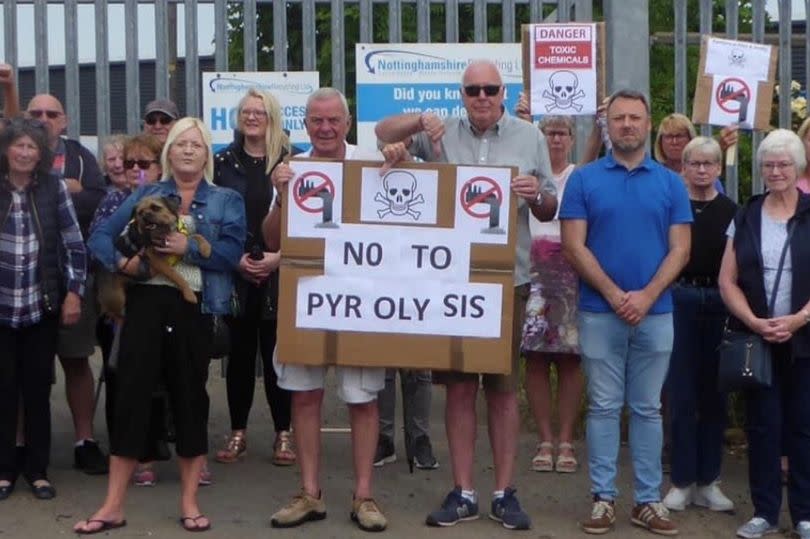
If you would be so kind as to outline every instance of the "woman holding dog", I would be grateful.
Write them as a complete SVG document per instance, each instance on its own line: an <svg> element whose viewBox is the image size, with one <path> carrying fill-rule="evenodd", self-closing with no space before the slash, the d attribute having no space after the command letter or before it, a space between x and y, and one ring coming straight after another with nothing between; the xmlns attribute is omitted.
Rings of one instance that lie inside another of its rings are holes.
<svg viewBox="0 0 810 539"><path fill-rule="evenodd" d="M84 293L86 270L86 254L75 212L65 184L50 172L53 157L48 145L47 134L39 122L26 119L15 119L6 123L0 137L0 232L4 238L0 252L0 346L4 357L0 364L0 500L6 499L13 492L18 473L22 472L36 499L51 499L57 494L47 478L51 437L50 392L59 321L68 326L79 321L81 297ZM25 452L15 446L20 398L23 412Z"/></svg>
<svg viewBox="0 0 810 539"><path fill-rule="evenodd" d="M180 524L186 531L204 531L211 528L210 520L200 511L197 498L198 481L207 451L207 426L209 402L205 387L208 370L211 330L211 314L229 314L233 273L238 265L245 239L245 219L243 198L234 191L212 185L213 159L208 128L198 118L179 119L170 132L161 157L165 179L157 183L140 188L104 223L91 235L88 246L109 271L120 271L136 280L127 296L117 377L127 383L119 385L115 408L115 424L128 427L115 429L111 437L110 475L107 495L103 504L91 517L76 524L73 531L80 534L94 534L125 525L124 501L130 477L146 445L152 395L163 372L175 421L176 445L181 479ZM188 234L176 230L126 255L117 249L123 242L116 241L128 225L140 231L149 231L152 226L142 220L147 214L153 223L173 223ZM196 304L184 298L177 283L153 272L146 261L151 258L155 269L177 259L173 269L196 294ZM159 264L159 256L171 257ZM129 223L134 209L135 221Z"/></svg>
<svg viewBox="0 0 810 539"><path fill-rule="evenodd" d="M223 463L235 462L247 453L246 427L254 396L257 343L262 357L265 395L272 414L276 433L272 458L273 464L283 466L293 465L297 456L293 451L290 431L291 415L291 393L279 387L272 359L276 341L276 309L278 289L278 266L280 254L268 252L262 239L261 224L273 201L273 188L269 174L289 151L289 140L282 128L280 107L276 99L268 92L250 88L238 105L238 128L234 142L215 156L215 183L236 190L244 197L248 233L236 280L236 288L239 307L237 315L227 318L231 336L227 367L227 394L231 423L231 433L222 449L216 453L216 461Z"/></svg>

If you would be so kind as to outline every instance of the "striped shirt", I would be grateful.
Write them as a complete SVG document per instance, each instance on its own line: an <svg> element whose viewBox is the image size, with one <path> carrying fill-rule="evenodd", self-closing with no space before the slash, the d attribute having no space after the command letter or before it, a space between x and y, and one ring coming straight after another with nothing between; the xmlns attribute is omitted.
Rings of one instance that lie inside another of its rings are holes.
<svg viewBox="0 0 810 539"><path fill-rule="evenodd" d="M11 190L11 203L7 217L0 230L0 325L16 328L25 327L38 323L43 315L41 308L42 293L38 265L40 243L37 236L36 225L30 210L30 200L26 190ZM66 290L83 296L86 274L86 253L73 205L64 182L59 180L58 222L63 250L62 267Z"/></svg>

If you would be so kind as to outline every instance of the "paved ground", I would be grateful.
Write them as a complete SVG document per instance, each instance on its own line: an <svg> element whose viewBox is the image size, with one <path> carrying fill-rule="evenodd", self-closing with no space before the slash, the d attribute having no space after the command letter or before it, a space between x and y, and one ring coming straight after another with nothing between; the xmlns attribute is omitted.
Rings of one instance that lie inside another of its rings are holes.
<svg viewBox="0 0 810 539"><path fill-rule="evenodd" d="M323 433L323 485L329 516L326 520L288 531L269 528L269 516L298 489L298 469L273 467L269 461L272 439L271 420L259 386L249 428L249 456L242 462L230 465L212 464L214 485L203 490L200 503L214 523L206 538L328 538L367 537L350 523L348 516L351 494L351 480L349 436L344 432ZM390 520L387 537L474 538L507 537L515 535L540 539L588 537L578 529L577 521L585 516L590 506L586 469L573 475L539 474L527 471L535 440L530 432L522 433L516 483L520 500L533 519L533 528L527 532L509 532L486 518L445 529L428 528L423 524L425 515L437 506L451 485L447 447L443 430L443 391L437 388L434 394L434 444L441 466L439 470L409 474L404 461L385 466L375 476L377 498ZM71 536L71 524L91 513L102 500L106 486L106 477L90 477L72 470L72 428L60 379L55 387L52 402L54 413L53 455L50 476L59 493L57 499L46 502L34 500L21 480L12 498L0 503L0 538L43 538ZM178 481L176 467L171 463L159 464L160 483L154 488L131 488L127 509L128 527L109 533L113 537L187 537L177 524ZM701 510L691 510L676 516L683 537L706 538L734 537L734 529L752 513L746 487L746 462L736 456L726 457L723 487L738 506L737 515L715 514ZM212 402L210 436L212 449L219 446L228 428L227 406L219 362L213 362L209 387ZM627 538L651 537L648 533L630 526L630 474L627 451L623 448L620 481L622 495L617 508L618 519L615 532L608 537ZM478 488L486 501L492 488L491 457L482 424L477 455ZM345 408L337 404L332 392L325 406L325 426L338 430L347 425ZM102 428L99 436L106 447L106 436ZM790 519L783 513L782 524L787 527ZM103 425L102 413L97 414L97 425Z"/></svg>

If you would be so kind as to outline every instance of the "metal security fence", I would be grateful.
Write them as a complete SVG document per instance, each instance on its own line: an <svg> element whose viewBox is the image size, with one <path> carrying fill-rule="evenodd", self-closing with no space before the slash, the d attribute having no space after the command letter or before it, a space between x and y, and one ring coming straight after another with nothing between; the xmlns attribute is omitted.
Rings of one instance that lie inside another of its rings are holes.
<svg viewBox="0 0 810 539"><path fill-rule="evenodd" d="M213 10L213 66L216 71L269 69L278 70L321 70L321 81L346 91L353 100L354 44L360 42L477 42L518 40L520 24L535 22L604 20L607 28L608 90L624 86L648 90L650 83L650 61L650 46L667 46L673 48L674 96L668 110L688 113L689 92L688 51L706 33L777 44L779 49L779 86L786 89L795 78L806 88L810 71L810 35L805 31L810 20L810 0L804 2L808 18L794 37L791 22L791 5L799 0L778 0L776 32L767 33L765 0L553 0L239 0L156 0L142 3L137 0L3 0L4 60L17 68L20 48L34 48L33 88L23 88L22 99L36 93L51 91L54 70L63 70L64 90L62 97L71 120L68 135L76 138L80 133L109 134L113 115L124 115L127 132L140 129L140 112L147 97L171 97L184 102L187 114L201 113L201 62L197 42L200 5ZM155 58L140 58L138 8L142 5L154 6ZM65 66L50 66L48 54L50 30L54 24L64 25ZM78 53L81 36L92 33L95 37L95 57L91 65L79 63ZM126 49L123 70L110 66L108 41L120 39ZM110 35L110 5L123 5L125 29L123 35ZM778 125L789 127L793 118L789 96L782 94L778 106ZM33 8L33 35L19 33L18 14L21 7ZM651 17L672 18L672 31L649 34ZM79 6L92 6L95 15L93 28L79 28ZM729 195L738 196L737 169L726 171ZM81 109L93 106L95 126L80 125ZM48 3L63 6L63 20L48 18ZM757 170L752 167L750 174L754 193L763 189ZM185 55L177 61L178 35L184 30ZM122 101L110 99L112 90L124 86ZM739 29L743 19L751 32L741 36ZM579 131L583 136L590 123L579 121ZM802 50L798 66L793 65L797 50ZM182 86L178 85L178 66L182 67ZM712 27L716 20L723 20L723 27ZM753 149L762 137L755 133ZM144 76L144 69L153 69L153 75ZM123 72L124 84L114 78ZM183 6L182 17L178 19L178 6Z"/></svg>

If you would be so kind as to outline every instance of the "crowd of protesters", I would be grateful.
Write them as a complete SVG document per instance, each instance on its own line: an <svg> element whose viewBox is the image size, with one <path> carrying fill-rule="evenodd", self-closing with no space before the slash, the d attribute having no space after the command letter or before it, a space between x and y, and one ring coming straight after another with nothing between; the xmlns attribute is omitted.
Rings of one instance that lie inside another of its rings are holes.
<svg viewBox="0 0 810 539"><path fill-rule="evenodd" d="M349 410L354 481L349 516L362 531L384 531L389 522L372 493L373 468L396 461L394 418L397 371L402 382L405 456L420 470L439 467L430 439L430 403L433 383L446 388L445 423L453 487L425 521L428 526L450 526L479 517L479 493L475 488L476 398L483 386L494 476L489 517L508 529L530 529L532 520L518 500L514 482L519 428L518 390L525 360L525 388L539 437L527 468L539 472L576 473L580 467L574 438L584 392L586 401L585 442L592 503L580 526L585 533L604 534L616 526L616 480L623 408L627 405L633 474L631 524L665 536L679 533L670 511L682 511L691 505L729 513L735 505L720 488L727 394L718 389L718 347L727 329L760 335L773 355L773 383L745 392L750 491L755 513L735 531L738 537L755 538L778 531L783 482L787 482L788 506L795 536L810 539L810 424L810 279L810 180L806 169L810 140L810 119L795 133L780 128L766 135L755 156L767 190L738 206L722 192L723 151L737 141L736 127L725 128L716 139L698 136L688 117L673 113L662 120L649 155L646 144L652 131L650 103L642 93L620 89L602 103L581 164L570 162L576 128L570 116L546 116L534 127L524 96L513 115L504 108L505 88L497 65L481 59L467 66L460 85L465 117L443 119L429 112L392 115L375 125L380 148L358 148L345 140L353 122L343 93L323 87L308 97L304 121L312 148L296 155L282 126L281 104L268 92L250 88L238 103L233 143L214 154L209 129L197 118L183 117L174 102L159 98L144 108L143 132L100 140L98 156L64 134L69 119L55 95L35 95L21 111L11 67L0 63L4 111L0 136L0 345L6 352L0 366L0 501L10 497L22 476L37 499L52 499L58 492L47 476L51 446L50 395L56 356L62 366L75 435L74 466L88 474L107 474L108 492L99 508L72 528L77 534L94 534L126 526L125 499L129 485L150 486L158 481L153 462L171 458L171 443L180 469L180 526L190 532L208 531L213 524L198 504L197 490L213 481L207 458L209 402L205 386L221 319L228 331L226 381L230 431L212 457L226 466L247 457L247 426L254 395L257 354L263 362L264 390L275 428L271 463L300 467L301 491L271 516L270 525L284 529L327 517L321 482L321 416L326 368L280 363L275 355L282 209L294 174L289 158L372 159L393 166L405 160L517 167L510 189L518 202L511 375L336 367L337 393ZM106 455L93 430L94 382L88 360L100 346L110 455ZM175 215L177 224L146 252L134 245L138 215ZM160 271L151 251L172 259L188 290ZM671 486L662 497L664 466L671 464ZM114 294L126 276L126 299Z"/></svg>

